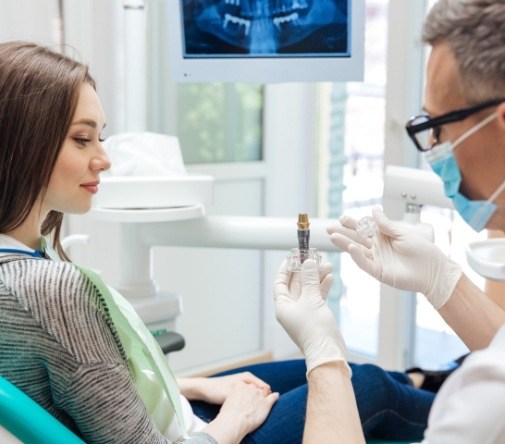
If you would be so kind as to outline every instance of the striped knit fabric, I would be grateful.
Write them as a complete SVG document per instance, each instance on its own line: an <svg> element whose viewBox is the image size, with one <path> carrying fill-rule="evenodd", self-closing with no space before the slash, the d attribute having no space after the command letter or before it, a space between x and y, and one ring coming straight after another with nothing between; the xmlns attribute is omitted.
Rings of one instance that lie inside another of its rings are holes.
<svg viewBox="0 0 505 444"><path fill-rule="evenodd" d="M147 412L131 380L121 345L110 319L104 313L99 296L90 282L71 264L20 256L0 257L0 373L89 443L127 443L142 444L171 442L162 436ZM203 432L192 436L188 443L218 443L211 437Z"/></svg>

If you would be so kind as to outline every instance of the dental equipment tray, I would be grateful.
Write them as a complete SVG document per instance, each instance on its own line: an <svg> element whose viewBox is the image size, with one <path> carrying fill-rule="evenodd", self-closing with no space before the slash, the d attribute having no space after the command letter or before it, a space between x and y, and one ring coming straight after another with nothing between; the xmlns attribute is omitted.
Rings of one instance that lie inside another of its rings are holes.
<svg viewBox="0 0 505 444"><path fill-rule="evenodd" d="M116 209L143 209L184 207L199 204L205 205L212 204L214 177L207 175L188 174L190 175L169 177L161 176L124 176L102 177L99 186L99 191L94 197L93 208Z"/></svg>

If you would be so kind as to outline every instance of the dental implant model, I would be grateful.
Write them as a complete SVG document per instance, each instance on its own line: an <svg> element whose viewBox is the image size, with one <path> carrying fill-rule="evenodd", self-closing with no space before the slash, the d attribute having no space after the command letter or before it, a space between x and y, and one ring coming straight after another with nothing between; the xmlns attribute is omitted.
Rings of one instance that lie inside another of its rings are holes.
<svg viewBox="0 0 505 444"><path fill-rule="evenodd" d="M356 227L356 231L359 236L363 238L367 238L372 237L375 233L377 229L377 224L374 219L370 216L365 216L359 220Z"/></svg>
<svg viewBox="0 0 505 444"><path fill-rule="evenodd" d="M310 228L309 230L310 225L307 213L300 213L298 216L298 220L297 224L298 230L297 229L298 239L298 245L300 253L300 260L302 264L307 257L309 248L310 236Z"/></svg>
<svg viewBox="0 0 505 444"><path fill-rule="evenodd" d="M321 257L317 249L313 248L310 248L310 225L307 213L300 213L298 217L297 228L298 248L293 248L287 258L288 263L287 266L288 271L295 272L301 271L302 264L307 259L311 259L315 260L319 268L321 264Z"/></svg>

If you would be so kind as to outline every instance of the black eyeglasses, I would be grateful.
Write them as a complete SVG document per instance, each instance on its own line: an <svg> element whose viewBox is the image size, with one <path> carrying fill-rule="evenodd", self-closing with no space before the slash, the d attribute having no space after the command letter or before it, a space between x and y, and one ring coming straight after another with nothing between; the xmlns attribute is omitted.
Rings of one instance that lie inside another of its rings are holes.
<svg viewBox="0 0 505 444"><path fill-rule="evenodd" d="M480 111L505 102L505 98L500 99L495 99L478 105L450 112L434 118L427 115L421 115L411 118L406 125L406 131L418 150L422 152L428 151L434 148L439 142L441 126L447 124L463 120L472 115Z"/></svg>

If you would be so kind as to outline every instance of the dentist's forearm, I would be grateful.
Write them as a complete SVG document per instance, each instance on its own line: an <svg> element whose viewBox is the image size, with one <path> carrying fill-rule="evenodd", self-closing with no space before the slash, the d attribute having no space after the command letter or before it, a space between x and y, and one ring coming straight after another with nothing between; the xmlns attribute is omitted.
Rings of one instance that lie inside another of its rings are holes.
<svg viewBox="0 0 505 444"><path fill-rule="evenodd" d="M352 444L365 442L360 421L354 393L348 370L343 362L335 362L321 365L313 369L308 376L309 392L308 396L306 421L303 440L303 444L330 443L345 443Z"/></svg>
<svg viewBox="0 0 505 444"><path fill-rule="evenodd" d="M459 280L449 300L438 310L440 314L467 346L471 350L476 350L487 347L499 328L505 324L505 310L494 302L482 291L464 274Z"/></svg>

